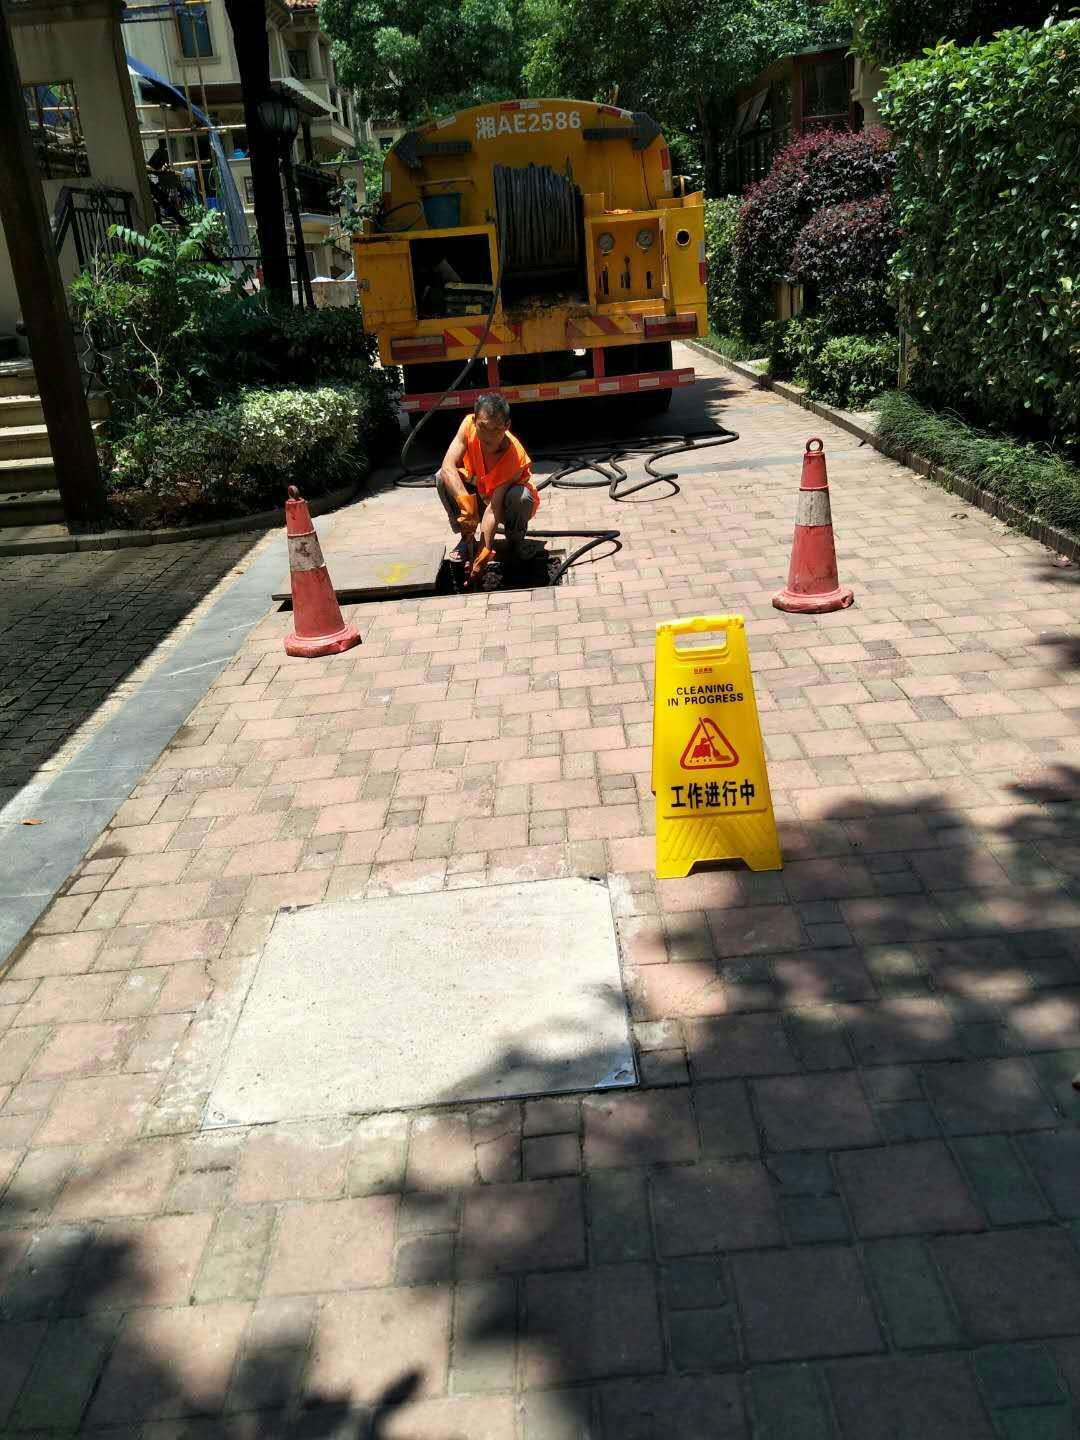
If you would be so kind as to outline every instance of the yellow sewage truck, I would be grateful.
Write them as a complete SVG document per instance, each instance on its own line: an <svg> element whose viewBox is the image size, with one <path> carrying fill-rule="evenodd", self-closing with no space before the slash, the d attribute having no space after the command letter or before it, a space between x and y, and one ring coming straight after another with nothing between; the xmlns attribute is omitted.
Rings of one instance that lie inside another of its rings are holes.
<svg viewBox="0 0 1080 1440"><path fill-rule="evenodd" d="M671 340L706 334L706 273L703 196L672 176L670 150L649 115L591 102L528 99L489 104L462 111L406 133L386 154L381 201L354 240L355 274L367 328L377 336L382 363L403 366L406 411L470 407L478 392L496 388L510 401L530 402L637 392L642 410L666 410L674 388L693 382L693 368L673 369ZM455 389L443 396L473 356L473 362Z"/></svg>

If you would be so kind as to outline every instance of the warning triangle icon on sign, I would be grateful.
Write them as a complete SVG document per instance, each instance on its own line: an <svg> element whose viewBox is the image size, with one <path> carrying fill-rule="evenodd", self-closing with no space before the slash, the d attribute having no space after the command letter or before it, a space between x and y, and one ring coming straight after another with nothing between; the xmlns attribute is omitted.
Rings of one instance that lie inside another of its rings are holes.
<svg viewBox="0 0 1080 1440"><path fill-rule="evenodd" d="M739 763L739 757L733 745L713 721L706 717L699 720L680 760L681 768L688 770L729 768Z"/></svg>

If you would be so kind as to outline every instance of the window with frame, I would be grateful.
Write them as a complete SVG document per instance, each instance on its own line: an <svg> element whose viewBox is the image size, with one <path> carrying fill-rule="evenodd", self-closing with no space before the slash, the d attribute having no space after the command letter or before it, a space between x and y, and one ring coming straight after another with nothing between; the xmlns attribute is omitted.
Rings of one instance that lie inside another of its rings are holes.
<svg viewBox="0 0 1080 1440"><path fill-rule="evenodd" d="M40 174L45 178L89 177L90 173L88 154L80 119L75 88L71 81L23 86L23 96L34 150Z"/></svg>
<svg viewBox="0 0 1080 1440"><path fill-rule="evenodd" d="M289 48L287 52L290 71L293 78L302 81L310 80L310 57L307 48Z"/></svg>
<svg viewBox="0 0 1080 1440"><path fill-rule="evenodd" d="M182 56L186 59L196 59L211 58L214 54L208 14L205 6L190 6L181 5L177 8L176 17Z"/></svg>
<svg viewBox="0 0 1080 1440"><path fill-rule="evenodd" d="M254 206L254 187L252 175L243 175L244 195L244 201L247 206Z"/></svg>

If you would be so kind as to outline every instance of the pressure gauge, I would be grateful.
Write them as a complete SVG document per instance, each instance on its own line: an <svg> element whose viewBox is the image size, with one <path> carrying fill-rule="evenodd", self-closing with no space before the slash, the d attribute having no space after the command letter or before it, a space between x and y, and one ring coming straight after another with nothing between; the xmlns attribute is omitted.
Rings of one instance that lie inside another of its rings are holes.
<svg viewBox="0 0 1080 1440"><path fill-rule="evenodd" d="M609 232L603 232L598 236L597 245L601 254L606 255L610 254L615 248L615 237Z"/></svg>
<svg viewBox="0 0 1080 1440"><path fill-rule="evenodd" d="M655 238L655 231L648 228L642 228L637 232L636 243L639 249L643 251L648 251L653 245Z"/></svg>

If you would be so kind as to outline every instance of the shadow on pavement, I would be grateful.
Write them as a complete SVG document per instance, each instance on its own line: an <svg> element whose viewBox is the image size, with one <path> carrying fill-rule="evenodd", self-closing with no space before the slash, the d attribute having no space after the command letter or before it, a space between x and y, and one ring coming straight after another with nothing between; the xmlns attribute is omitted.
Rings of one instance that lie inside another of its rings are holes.
<svg viewBox="0 0 1080 1440"><path fill-rule="evenodd" d="M240 1303L189 1304L194 1277L170 1262L170 1230L194 1223L183 1213L148 1222L43 1222L51 1202L14 1181L0 1207L0 1309L9 1368L18 1372L17 1346L37 1356L12 1410L9 1433L207 1417L142 1433L148 1437L363 1437L367 1440L601 1440L742 1440L751 1435L830 1436L904 1440L1014 1433L1016 1346L1042 1364L1045 1433L1067 1433L1080 1372L1080 1261L1067 1227L1080 1216L1079 1099L1068 1082L1080 1065L1080 772L1066 766L973 825L939 796L891 805L866 801L787 828L787 869L773 876L721 870L659 885L660 914L648 874L612 881L644 1082L640 1089L441 1109L412 1121L459 1156L437 1181L410 1160L391 1288L352 1292L373 1299L365 1328L336 1330L337 1387L313 1379L321 1322L311 1295L265 1298L250 1317ZM795 1390L779 1385L780 1366L799 1366ZM351 1193L400 1192L396 1178Z"/></svg>

